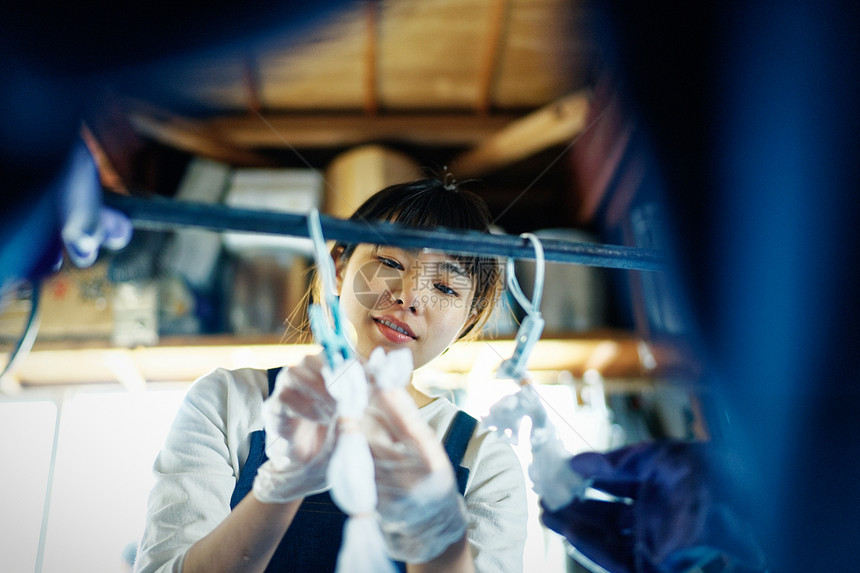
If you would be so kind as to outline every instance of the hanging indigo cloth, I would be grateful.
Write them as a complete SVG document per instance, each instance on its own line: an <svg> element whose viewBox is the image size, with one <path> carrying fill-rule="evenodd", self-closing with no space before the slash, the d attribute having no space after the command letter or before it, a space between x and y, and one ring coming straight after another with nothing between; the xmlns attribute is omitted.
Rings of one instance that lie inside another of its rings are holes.
<svg viewBox="0 0 860 573"><path fill-rule="evenodd" d="M102 205L102 192L96 163L83 141L77 141L71 149L64 167L45 189L38 191L39 197L18 209L2 213L4 226L0 236L0 290L22 281L36 281L48 277L59 269L65 252L76 267L85 268L94 264L101 247L118 250L127 245L132 235L132 224L127 216L112 208Z"/></svg>
<svg viewBox="0 0 860 573"><path fill-rule="evenodd" d="M762 552L731 504L729 490L721 474L733 466L707 443L665 440L628 446L606 453L588 452L571 457L570 467L585 478L591 478L593 488L619 497L633 499L629 504L577 498L564 508L551 512L544 506L543 521L548 527L564 536L575 549L574 553L613 573L674 573L698 571L710 573L765 571Z"/></svg>

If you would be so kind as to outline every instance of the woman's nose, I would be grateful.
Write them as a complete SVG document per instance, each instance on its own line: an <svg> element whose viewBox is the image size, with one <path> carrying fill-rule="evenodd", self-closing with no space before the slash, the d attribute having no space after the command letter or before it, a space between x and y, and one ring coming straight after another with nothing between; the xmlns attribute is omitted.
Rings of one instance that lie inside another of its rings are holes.
<svg viewBox="0 0 860 573"><path fill-rule="evenodd" d="M408 303L402 298L398 298L394 300L395 304L402 307L406 307L410 312L414 313L418 313L418 308L416 302L412 301Z"/></svg>
<svg viewBox="0 0 860 573"><path fill-rule="evenodd" d="M390 293L394 303L409 310L413 313L420 313L423 309L423 303L421 290L420 277L417 273L405 273L400 282L399 280L395 291Z"/></svg>

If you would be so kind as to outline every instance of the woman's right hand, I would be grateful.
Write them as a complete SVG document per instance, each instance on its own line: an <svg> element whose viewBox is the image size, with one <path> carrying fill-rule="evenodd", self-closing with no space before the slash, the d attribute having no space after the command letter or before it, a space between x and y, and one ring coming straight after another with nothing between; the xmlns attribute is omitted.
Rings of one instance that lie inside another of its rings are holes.
<svg viewBox="0 0 860 573"><path fill-rule="evenodd" d="M269 459L259 469L253 485L253 493L258 500L267 503L285 503L325 490L327 486L326 471L336 438L336 403L327 390L323 372L323 359L321 355L306 356L297 366L284 368L279 372L273 393L263 404L263 415L266 434L266 454Z"/></svg>

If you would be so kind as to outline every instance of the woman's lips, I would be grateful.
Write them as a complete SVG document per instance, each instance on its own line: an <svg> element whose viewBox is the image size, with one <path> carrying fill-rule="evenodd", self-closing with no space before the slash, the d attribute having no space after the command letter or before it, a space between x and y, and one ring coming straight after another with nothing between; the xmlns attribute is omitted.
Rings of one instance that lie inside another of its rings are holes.
<svg viewBox="0 0 860 573"><path fill-rule="evenodd" d="M392 342L400 344L410 342L417 338L407 325L391 317L387 317L373 318L377 328L384 337Z"/></svg>

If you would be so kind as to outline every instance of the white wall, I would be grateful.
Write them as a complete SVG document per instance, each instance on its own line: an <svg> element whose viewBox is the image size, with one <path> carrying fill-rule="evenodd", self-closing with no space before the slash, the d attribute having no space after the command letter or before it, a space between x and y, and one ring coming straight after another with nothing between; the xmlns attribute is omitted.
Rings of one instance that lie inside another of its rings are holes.
<svg viewBox="0 0 860 573"><path fill-rule="evenodd" d="M0 490L0 571L17 572L37 571L40 533L53 441L55 415L59 406L60 422L41 568L41 573L63 573L81 571L110 573L123 571L122 552L128 544L137 541L142 531L147 493L152 486L151 465L188 386L184 383L133 393L113 388L92 388L68 390L53 400L0 402L0 456L4 460Z"/></svg>

